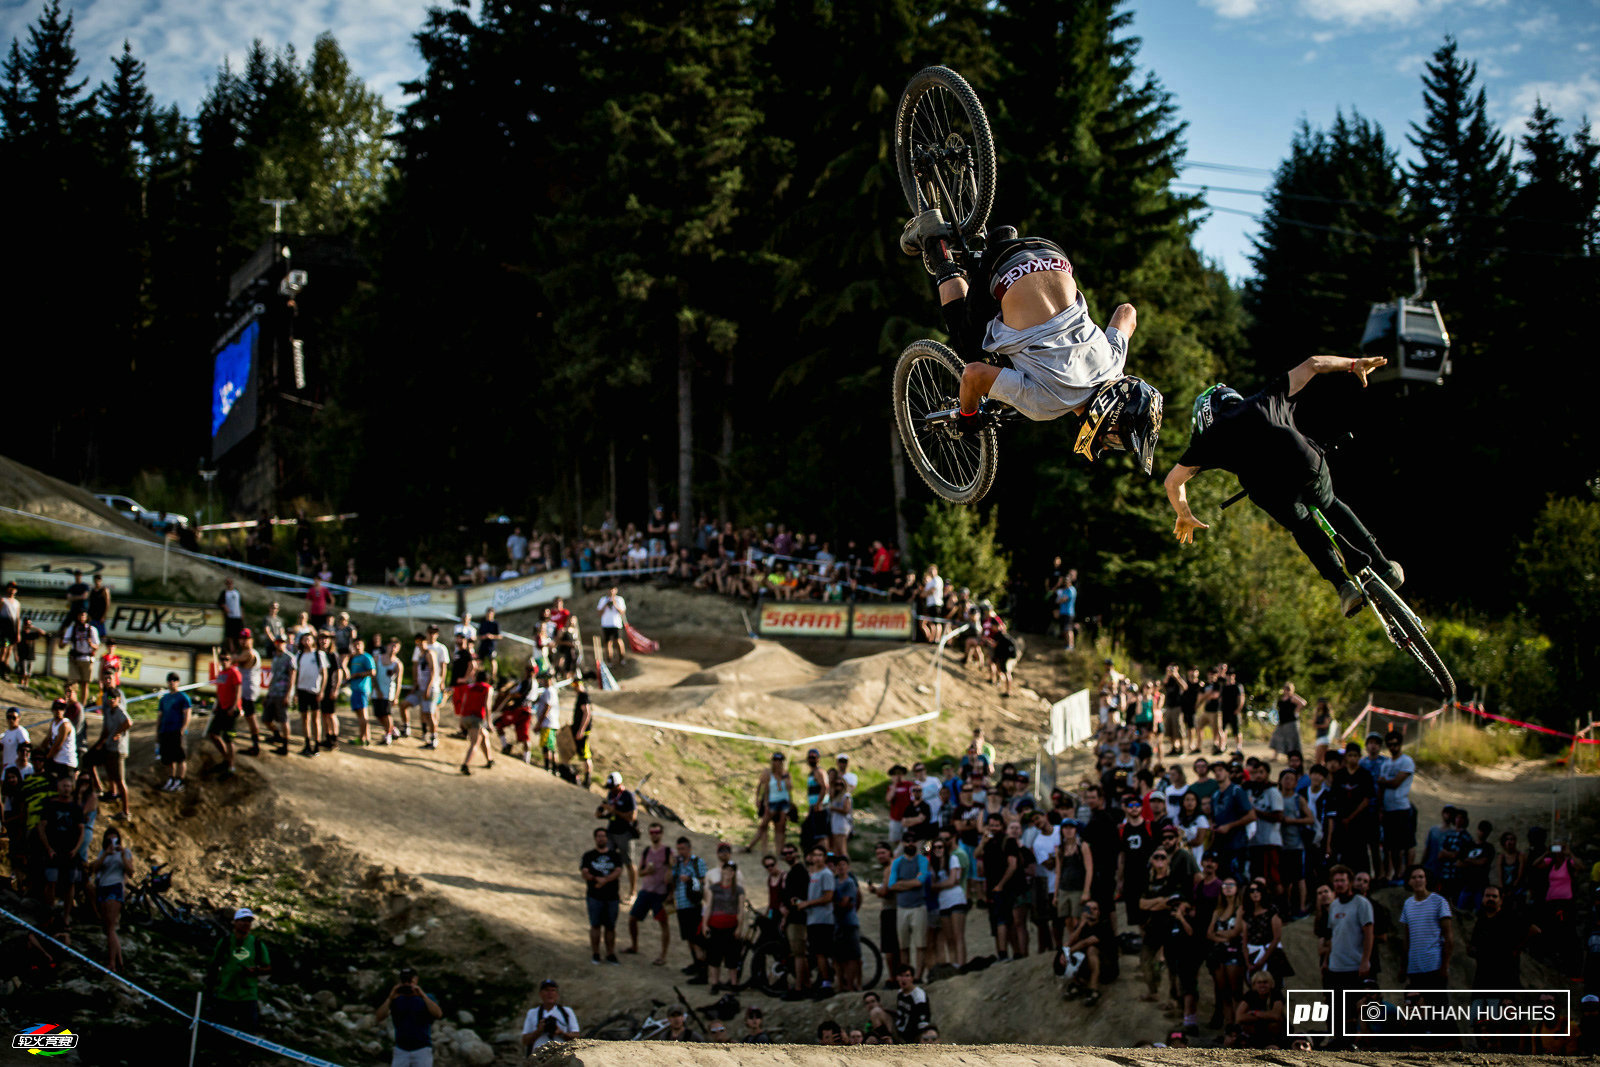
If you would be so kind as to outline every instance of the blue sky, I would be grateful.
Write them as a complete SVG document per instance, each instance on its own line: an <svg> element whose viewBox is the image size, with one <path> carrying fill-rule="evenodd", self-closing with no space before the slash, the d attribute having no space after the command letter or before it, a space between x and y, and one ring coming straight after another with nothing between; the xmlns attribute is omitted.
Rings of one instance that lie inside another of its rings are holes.
<svg viewBox="0 0 1600 1067"><path fill-rule="evenodd" d="M1422 64L1448 32L1460 38L1465 55L1477 60L1493 118L1508 130L1517 130L1538 97L1573 124L1586 115L1600 116L1600 0L1148 0L1132 3L1134 31L1144 42L1140 60L1173 91L1188 130L1189 157L1200 162L1269 170L1282 158L1300 119L1324 126L1339 108L1354 108L1379 121L1396 142L1420 114ZM74 10L85 73L99 80L125 37L149 66L151 88L162 102L177 102L190 114L224 58L237 64L254 36L274 46L292 41L304 55L317 32L333 30L359 72L394 105L403 101L398 85L420 69L412 37L430 3L421 0L64 0ZM1250 218L1217 210L1199 232L1200 245L1236 278L1248 273ZM1268 174L1193 168L1183 178L1216 187L1264 189ZM0 31L6 39L24 33L41 8L40 0L0 0ZM1256 213L1260 197L1212 191L1206 197L1215 206Z"/></svg>

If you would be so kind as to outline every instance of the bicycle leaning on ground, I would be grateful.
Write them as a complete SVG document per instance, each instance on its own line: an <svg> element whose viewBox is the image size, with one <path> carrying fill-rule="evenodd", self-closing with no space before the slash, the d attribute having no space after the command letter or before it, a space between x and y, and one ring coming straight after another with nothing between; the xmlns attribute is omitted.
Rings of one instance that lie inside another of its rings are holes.
<svg viewBox="0 0 1600 1067"><path fill-rule="evenodd" d="M651 998L651 1009L642 1016L625 1012L616 1014L595 1025L585 1036L596 1040L631 1041L655 1040L662 1036L669 1028L668 1015L669 1005L663 1000ZM678 999L677 1003L684 1007L688 1020L703 1034L706 1029L704 1022L693 1007L688 1004L680 989L674 985L673 990ZM700 1009L709 1012L716 1006L712 1005Z"/></svg>
<svg viewBox="0 0 1600 1067"><path fill-rule="evenodd" d="M124 916L158 931L195 944L210 947L231 931L207 907L173 902L165 897L172 884L172 874L165 863L151 863L140 880L128 890L123 909Z"/></svg>

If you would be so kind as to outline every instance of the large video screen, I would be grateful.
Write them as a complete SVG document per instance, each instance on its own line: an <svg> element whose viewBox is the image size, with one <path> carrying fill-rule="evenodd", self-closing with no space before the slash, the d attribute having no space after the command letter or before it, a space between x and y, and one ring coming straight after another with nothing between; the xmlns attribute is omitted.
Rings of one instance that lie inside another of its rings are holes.
<svg viewBox="0 0 1600 1067"><path fill-rule="evenodd" d="M260 320L252 320L236 336L217 351L214 360L214 380L211 403L212 458L216 460L256 428L257 405L254 368L256 364L260 334Z"/></svg>

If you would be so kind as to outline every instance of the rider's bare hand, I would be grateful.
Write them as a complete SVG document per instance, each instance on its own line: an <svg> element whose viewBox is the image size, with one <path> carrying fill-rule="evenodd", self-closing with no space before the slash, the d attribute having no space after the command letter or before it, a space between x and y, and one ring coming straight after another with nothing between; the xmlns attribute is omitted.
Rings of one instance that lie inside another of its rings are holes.
<svg viewBox="0 0 1600 1067"><path fill-rule="evenodd" d="M1387 364L1387 357L1375 356L1352 359L1351 372L1357 375L1364 389L1368 384L1367 377L1370 372Z"/></svg>
<svg viewBox="0 0 1600 1067"><path fill-rule="evenodd" d="M1191 513L1186 515L1179 515L1175 521L1174 532L1176 538L1179 543L1193 543L1195 531L1199 529L1209 529L1208 524L1203 523Z"/></svg>

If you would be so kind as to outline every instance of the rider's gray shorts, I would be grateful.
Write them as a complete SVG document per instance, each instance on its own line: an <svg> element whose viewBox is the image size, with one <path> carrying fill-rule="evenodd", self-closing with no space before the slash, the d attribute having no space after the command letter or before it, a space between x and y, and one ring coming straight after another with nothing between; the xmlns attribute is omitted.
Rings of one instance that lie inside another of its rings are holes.
<svg viewBox="0 0 1600 1067"><path fill-rule="evenodd" d="M1012 367L1001 370L988 395L1009 405L1031 420L1046 421L1056 419L1089 401L1104 383L1098 380L1082 386L1065 382L1052 364L1061 357L1058 352L1050 352L1042 361L1026 350L1011 354ZM1108 330L1089 345L1095 361L1116 369L1109 377L1120 375L1126 350L1126 341L1117 330Z"/></svg>

